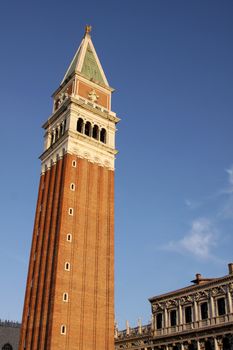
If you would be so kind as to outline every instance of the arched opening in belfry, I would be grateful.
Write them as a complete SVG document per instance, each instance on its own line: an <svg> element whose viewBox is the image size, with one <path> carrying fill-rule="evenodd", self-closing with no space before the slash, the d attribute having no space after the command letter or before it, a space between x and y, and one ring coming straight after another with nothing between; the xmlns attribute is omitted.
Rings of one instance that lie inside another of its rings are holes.
<svg viewBox="0 0 233 350"><path fill-rule="evenodd" d="M56 128L55 135L55 141L59 140L58 139L59 133L58 128Z"/></svg>
<svg viewBox="0 0 233 350"><path fill-rule="evenodd" d="M92 137L97 140L99 139L99 129L97 125L94 125L92 133Z"/></svg>
<svg viewBox="0 0 233 350"><path fill-rule="evenodd" d="M90 122L86 122L85 127L85 135L90 136L91 136L91 123Z"/></svg>
<svg viewBox="0 0 233 350"><path fill-rule="evenodd" d="M6 344L2 347L2 350L13 350L13 347L8 343Z"/></svg>
<svg viewBox="0 0 233 350"><path fill-rule="evenodd" d="M229 338L225 337L223 339L223 350L230 350L230 343Z"/></svg>
<svg viewBox="0 0 233 350"><path fill-rule="evenodd" d="M213 348L211 343L208 339L206 342L205 340L205 350L213 350Z"/></svg>
<svg viewBox="0 0 233 350"><path fill-rule="evenodd" d="M100 141L104 143L106 143L106 130L103 128L102 127L100 134Z"/></svg>
<svg viewBox="0 0 233 350"><path fill-rule="evenodd" d="M83 132L83 126L84 122L82 118L79 118L77 122L77 125L76 130L81 133Z"/></svg>

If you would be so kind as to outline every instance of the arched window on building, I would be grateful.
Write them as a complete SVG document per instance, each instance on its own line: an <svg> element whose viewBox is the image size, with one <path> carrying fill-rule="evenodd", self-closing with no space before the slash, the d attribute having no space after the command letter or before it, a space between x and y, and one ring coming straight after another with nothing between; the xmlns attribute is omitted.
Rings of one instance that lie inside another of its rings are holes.
<svg viewBox="0 0 233 350"><path fill-rule="evenodd" d="M99 139L99 129L97 125L94 125L92 133L92 137L97 140Z"/></svg>
<svg viewBox="0 0 233 350"><path fill-rule="evenodd" d="M63 325L61 327L61 334L64 335L66 334L66 327L67 326Z"/></svg>
<svg viewBox="0 0 233 350"><path fill-rule="evenodd" d="M83 126L84 122L82 118L79 118L77 122L77 128L76 128L78 132L83 133Z"/></svg>
<svg viewBox="0 0 233 350"><path fill-rule="evenodd" d="M104 143L106 143L106 130L103 128L102 127L100 134L100 141Z"/></svg>
<svg viewBox="0 0 233 350"><path fill-rule="evenodd" d="M90 136L91 136L91 124L88 120L88 122L86 122L85 127L85 135Z"/></svg>
<svg viewBox="0 0 233 350"><path fill-rule="evenodd" d="M229 338L225 337L223 339L223 350L230 350L230 343Z"/></svg>
<svg viewBox="0 0 233 350"><path fill-rule="evenodd" d="M171 310L170 313L170 325L171 327L176 326L177 322L177 315L176 310Z"/></svg>
<svg viewBox="0 0 233 350"><path fill-rule="evenodd" d="M226 314L225 302L225 298L224 297L222 298L217 299L217 304L218 316L221 316Z"/></svg>
<svg viewBox="0 0 233 350"><path fill-rule="evenodd" d="M201 319L204 320L208 318L208 306L207 302L203 302L200 306L201 314Z"/></svg>
<svg viewBox="0 0 233 350"><path fill-rule="evenodd" d="M208 339L206 342L205 340L205 350L213 350L213 348L211 343Z"/></svg>
<svg viewBox="0 0 233 350"><path fill-rule="evenodd" d="M68 293L63 293L63 300L64 302L68 302Z"/></svg>
<svg viewBox="0 0 233 350"><path fill-rule="evenodd" d="M157 329L161 329L162 327L162 313L158 313L156 316L156 327Z"/></svg>
<svg viewBox="0 0 233 350"><path fill-rule="evenodd" d="M187 323L191 323L192 321L192 310L191 306L187 306L186 308L185 306L185 322Z"/></svg>
<svg viewBox="0 0 233 350"><path fill-rule="evenodd" d="M2 347L2 350L13 350L13 347L8 343L6 344Z"/></svg>

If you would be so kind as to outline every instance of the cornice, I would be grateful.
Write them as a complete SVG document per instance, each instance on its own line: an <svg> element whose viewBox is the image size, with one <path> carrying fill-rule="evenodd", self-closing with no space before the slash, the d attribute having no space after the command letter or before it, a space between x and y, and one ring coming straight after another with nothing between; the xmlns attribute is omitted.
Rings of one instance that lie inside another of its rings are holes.
<svg viewBox="0 0 233 350"><path fill-rule="evenodd" d="M90 101L85 101L85 99L83 98L70 97L70 101L82 108L90 111L97 115L101 116L106 119L112 121L117 124L120 120L121 119L111 114L108 110L104 108L99 105L94 104ZM99 108L103 109L103 111L102 112Z"/></svg>
<svg viewBox="0 0 233 350"><path fill-rule="evenodd" d="M62 113L66 111L68 106L70 103L69 98L65 100L55 112L51 115L50 115L48 119L42 126L43 129L47 129L56 119L58 119Z"/></svg>
<svg viewBox="0 0 233 350"><path fill-rule="evenodd" d="M75 75L79 77L81 79L79 80L89 84L89 85L93 85L92 86L97 88L103 91L106 90L112 93L113 91L114 93L115 89L109 86L107 86L98 82L97 83L94 79L92 80L87 79L84 75L76 70L75 73Z"/></svg>
<svg viewBox="0 0 233 350"><path fill-rule="evenodd" d="M190 286L171 292L157 296L152 297L148 299L150 303L155 303L160 301L164 301L164 302L170 299L173 299L177 297L189 294L192 295L201 290L204 290L209 289L215 286L219 286L227 282L233 281L233 275L226 275L226 276L214 279L209 282L204 283L206 284L194 285Z"/></svg>
<svg viewBox="0 0 233 350"><path fill-rule="evenodd" d="M52 93L52 97L54 97L76 76L80 78L80 81L84 81L85 82L102 90L106 90L112 93L116 91L114 88L105 85L100 83L93 80L89 80L82 74L76 70L76 71L71 74L56 90Z"/></svg>
<svg viewBox="0 0 233 350"><path fill-rule="evenodd" d="M113 115L103 108L104 112L100 110L101 106L99 106L88 101L86 103L85 99L81 98L79 99L75 97L69 96L61 105L48 119L42 126L42 128L46 129L56 121L60 116L63 113L69 108L72 109L72 103L77 106L89 111L93 112L93 113L98 115L117 124L120 120L121 119Z"/></svg>
<svg viewBox="0 0 233 350"><path fill-rule="evenodd" d="M99 141L89 137L84 134L74 132L70 130L68 130L68 136L71 136L73 139L80 140L84 141L91 145L98 148L99 149L106 151L111 154L114 155L116 155L118 152L118 150L114 149Z"/></svg>
<svg viewBox="0 0 233 350"><path fill-rule="evenodd" d="M68 134L68 130L56 141L57 142L53 144L47 149L39 156L39 158L42 162L46 157L48 157L51 152L52 154L54 150L55 151L60 148L63 142L67 142L66 141Z"/></svg>
<svg viewBox="0 0 233 350"><path fill-rule="evenodd" d="M118 152L119 151L110 147L105 144L102 144L101 142L91 138L83 134L72 132L74 131L68 130L60 137L60 138L39 156L39 159L42 161L48 157L50 153L51 153L57 149L60 148L62 143L67 140L68 142L69 135L72 139L76 140L80 140L84 141L93 146L110 154L115 156Z"/></svg>

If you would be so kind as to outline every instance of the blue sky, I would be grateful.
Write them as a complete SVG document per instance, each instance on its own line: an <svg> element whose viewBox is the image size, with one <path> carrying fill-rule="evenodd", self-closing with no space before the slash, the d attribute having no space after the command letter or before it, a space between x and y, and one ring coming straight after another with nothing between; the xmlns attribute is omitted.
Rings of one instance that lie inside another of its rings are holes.
<svg viewBox="0 0 233 350"><path fill-rule="evenodd" d="M151 318L148 297L187 285L198 271L208 278L227 274L227 263L233 260L232 250L233 242L233 67L233 2L229 0L152 0L138 1L128 0L70 1L52 0L47 1L10 0L0 3L0 30L1 50L0 63L1 129L0 274L1 278L0 299L0 317L17 320L21 319L40 168L39 156L43 147L43 134L41 126L51 113L52 105L51 94L59 85L74 53L82 39L85 23L93 26L92 38L110 84L117 89L113 97L113 109L121 118L117 135L117 144L115 212L116 258L115 272L116 300L116 318L120 327L124 327L126 318L133 327L140 316L144 324Z"/></svg>

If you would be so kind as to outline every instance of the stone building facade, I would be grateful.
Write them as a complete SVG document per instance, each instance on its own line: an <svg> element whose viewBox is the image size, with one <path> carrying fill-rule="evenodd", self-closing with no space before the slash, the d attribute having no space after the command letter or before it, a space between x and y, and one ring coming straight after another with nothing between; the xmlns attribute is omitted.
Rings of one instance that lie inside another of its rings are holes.
<svg viewBox="0 0 233 350"><path fill-rule="evenodd" d="M0 350L17 350L18 348L19 339L20 333L20 324L17 322L5 321L1 321L0 319Z"/></svg>
<svg viewBox="0 0 233 350"><path fill-rule="evenodd" d="M135 328L130 328L128 324L126 329L122 331L115 330L115 350L129 349L136 350L233 350L233 264L229 264L229 271L228 275L218 278L204 278L199 274L196 275L193 285L168 293L150 298L152 314L152 319L150 324L143 326L140 324Z"/></svg>

